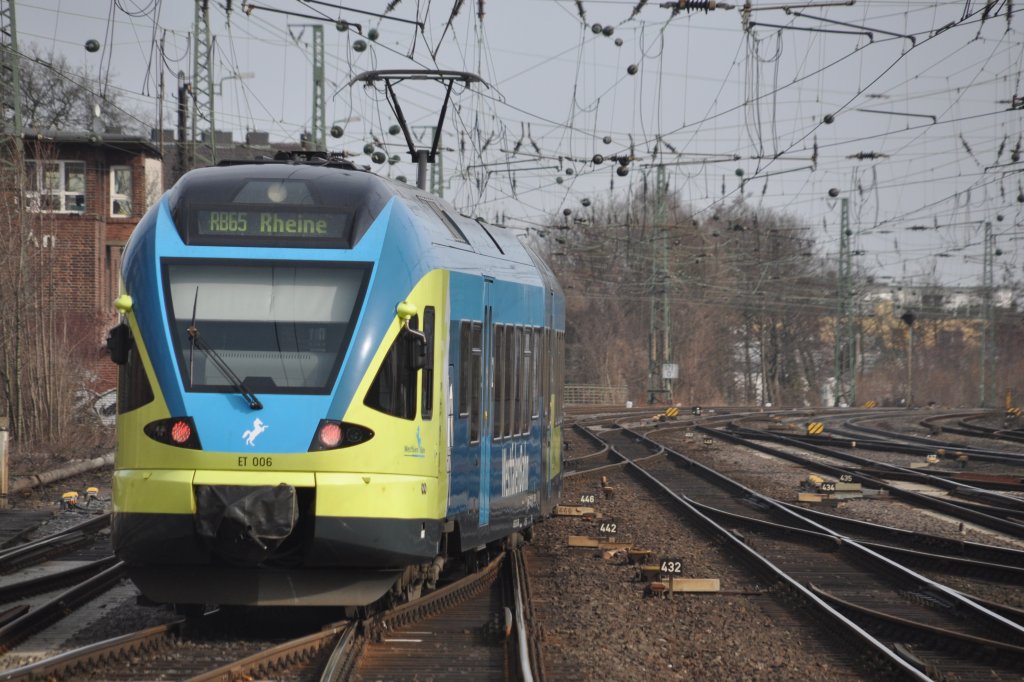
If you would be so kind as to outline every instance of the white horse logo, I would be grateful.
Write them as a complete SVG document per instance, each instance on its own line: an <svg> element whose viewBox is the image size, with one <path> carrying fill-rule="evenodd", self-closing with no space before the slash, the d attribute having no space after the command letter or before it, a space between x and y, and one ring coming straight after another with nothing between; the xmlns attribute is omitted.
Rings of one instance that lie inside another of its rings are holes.
<svg viewBox="0 0 1024 682"><path fill-rule="evenodd" d="M254 440L268 428L259 418L255 418L253 424L252 429L247 430L242 434L242 438L245 439L247 446L254 446Z"/></svg>

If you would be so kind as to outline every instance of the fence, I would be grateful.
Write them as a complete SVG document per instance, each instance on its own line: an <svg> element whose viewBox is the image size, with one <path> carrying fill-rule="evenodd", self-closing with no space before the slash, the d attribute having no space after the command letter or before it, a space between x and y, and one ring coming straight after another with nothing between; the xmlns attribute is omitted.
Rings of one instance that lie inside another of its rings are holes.
<svg viewBox="0 0 1024 682"><path fill-rule="evenodd" d="M627 399L628 391L626 386L566 385L564 389L564 404L569 405L609 405L613 404L624 405Z"/></svg>

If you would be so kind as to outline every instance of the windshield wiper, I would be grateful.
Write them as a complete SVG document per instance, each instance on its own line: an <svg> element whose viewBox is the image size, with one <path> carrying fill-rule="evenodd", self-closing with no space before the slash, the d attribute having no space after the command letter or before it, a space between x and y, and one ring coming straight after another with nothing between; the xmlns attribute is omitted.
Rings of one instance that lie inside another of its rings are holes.
<svg viewBox="0 0 1024 682"><path fill-rule="evenodd" d="M190 385L193 381L192 376L192 354L196 346L207 355L222 374L223 374L246 401L251 409L256 410L262 409L263 405L255 395L247 389L243 382L213 348L201 336L195 323L196 313L196 306L198 298L198 288L197 286L193 309L192 321L187 330L191 345L189 359L189 377Z"/></svg>

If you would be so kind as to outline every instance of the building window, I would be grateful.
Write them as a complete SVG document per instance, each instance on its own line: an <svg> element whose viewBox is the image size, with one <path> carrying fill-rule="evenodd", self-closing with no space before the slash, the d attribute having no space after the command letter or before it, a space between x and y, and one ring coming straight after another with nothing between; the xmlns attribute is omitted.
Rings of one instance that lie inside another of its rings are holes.
<svg viewBox="0 0 1024 682"><path fill-rule="evenodd" d="M26 165L26 197L29 210L39 212L85 213L85 163L80 161L48 161L44 162L28 161Z"/></svg>
<svg viewBox="0 0 1024 682"><path fill-rule="evenodd" d="M114 217L128 217L132 214L131 205L132 179L130 166L112 166L110 170L110 215Z"/></svg>

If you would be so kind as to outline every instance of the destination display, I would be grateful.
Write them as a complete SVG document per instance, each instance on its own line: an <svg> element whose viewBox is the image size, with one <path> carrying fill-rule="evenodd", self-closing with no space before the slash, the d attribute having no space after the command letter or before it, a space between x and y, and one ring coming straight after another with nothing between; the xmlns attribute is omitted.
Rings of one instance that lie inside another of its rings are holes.
<svg viewBox="0 0 1024 682"><path fill-rule="evenodd" d="M193 227L195 235L201 238L215 238L219 242L237 242L248 241L268 243L294 240L309 242L348 242L351 216L345 213L312 211L284 210L273 208L240 209L233 207L229 210L198 209L194 215Z"/></svg>

